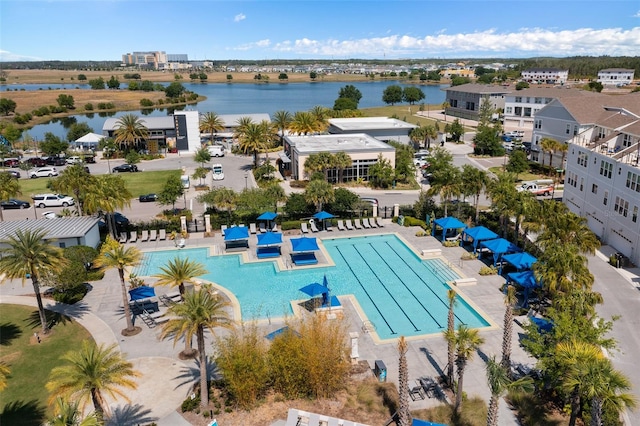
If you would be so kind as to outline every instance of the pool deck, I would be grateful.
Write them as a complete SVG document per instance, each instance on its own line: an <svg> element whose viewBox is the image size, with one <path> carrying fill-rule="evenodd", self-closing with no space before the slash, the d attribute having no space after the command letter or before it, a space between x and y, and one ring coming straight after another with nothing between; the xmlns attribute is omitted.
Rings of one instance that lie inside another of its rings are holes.
<svg viewBox="0 0 640 426"><path fill-rule="evenodd" d="M177 357L185 343L158 339L160 328L149 328L141 321L136 321L143 331L134 337L124 337L119 333L126 325L123 315L121 290L117 271L109 270L102 281L92 283L93 288L78 306L68 307L49 303L48 307L68 313L90 329L99 343L118 343L121 350L143 373L139 390L127 393L136 405L128 406L122 401L112 407L121 419L128 419L135 423L147 423L155 420L159 426L189 424L175 411L189 392L189 383L196 383L197 369L194 361L182 361ZM499 276L481 276L477 273L484 264L478 260L461 261L461 256L466 250L460 247L446 248L434 237L416 237L417 227L402 227L385 220L385 228L344 231L321 232L308 235L320 238L396 233L416 251L441 249L442 257L463 276L476 279L477 283L460 287L461 292L496 326L482 329L480 334L486 341L468 365L465 375L465 393L470 396L479 396L488 402L490 395L487 386L483 359L493 356L500 357L502 341L502 320L504 313L503 295L499 290L505 279ZM367 362L373 370L375 360L382 360L387 366L387 381L398 383L398 355L395 342L377 344L371 333L367 332L359 312L350 302L349 297L340 297L349 332L358 333L359 360ZM447 358L446 342L440 334L424 338L413 338L408 341L409 349L407 353L410 383L414 384L418 378L427 376L438 377L446 370ZM33 295L30 282L23 287L19 281L9 281L0 287L0 303L17 303L35 306L35 297L18 297ZM211 247L212 253L223 254L224 242L219 232L212 237L205 238L200 234L191 234L186 247ZM514 322L512 349L512 362L533 365L533 361L519 345L518 340L523 330ZM175 248L174 241L165 241L135 243L143 251ZM283 269L292 268L285 261L290 245L288 238L301 236L298 232L285 233L280 262ZM511 412L502 401L499 416L499 425L518 424ZM435 397L411 402L411 410L440 404ZM265 335L283 326L283 321L260 321ZM272 259L258 260L255 254L255 236L245 254L250 261L273 261ZM326 252L320 250L318 266L328 266ZM208 335L207 346L209 354L213 339ZM157 295L174 290L157 288Z"/></svg>

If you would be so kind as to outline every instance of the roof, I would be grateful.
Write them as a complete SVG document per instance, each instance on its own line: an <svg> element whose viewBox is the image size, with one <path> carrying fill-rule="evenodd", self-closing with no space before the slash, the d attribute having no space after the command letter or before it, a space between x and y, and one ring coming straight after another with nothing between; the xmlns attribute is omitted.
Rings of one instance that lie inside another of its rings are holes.
<svg viewBox="0 0 640 426"><path fill-rule="evenodd" d="M2 222L2 227L0 227L0 239L5 239L14 235L17 230L28 231L26 230L34 231L42 228L46 233L45 239L56 239L79 238L83 237L98 223L99 219L95 217L82 216L84 217L63 217L52 219L45 219L10 221Z"/></svg>
<svg viewBox="0 0 640 426"><path fill-rule="evenodd" d="M594 92L564 86L562 87L533 87L520 90L516 90L507 95L510 97L541 97L552 98L581 97L592 95Z"/></svg>
<svg viewBox="0 0 640 426"><path fill-rule="evenodd" d="M75 142L84 143L97 143L104 138L104 135L95 133L88 133L75 141Z"/></svg>
<svg viewBox="0 0 640 426"><path fill-rule="evenodd" d="M446 88L446 92L462 92L466 93L487 94L508 94L512 92L509 88L497 85L489 85L481 84L470 83Z"/></svg>
<svg viewBox="0 0 640 426"><path fill-rule="evenodd" d="M558 102L572 115L577 122L583 124L600 122L619 113L615 109L625 109L631 113L640 116L640 92L623 95L608 95L595 92L585 96L590 96L587 103L584 97L570 97L559 99L548 105Z"/></svg>
<svg viewBox="0 0 640 426"><path fill-rule="evenodd" d="M173 115L168 116L154 117L139 117L141 123L150 130L170 129L174 129L175 127ZM112 117L106 119L103 125L102 131L111 131L115 130L119 128L119 123L120 118Z"/></svg>
<svg viewBox="0 0 640 426"><path fill-rule="evenodd" d="M297 136L287 136L285 137L298 153L308 154L318 152L332 152L375 151L395 151L395 148L364 133L355 133L353 134L335 134L319 135Z"/></svg>
<svg viewBox="0 0 640 426"><path fill-rule="evenodd" d="M360 118L339 118L329 119L328 122L333 126L339 129L349 131L359 130L363 131L367 130L406 129L410 129L417 128L418 126L398 119L386 117L364 117Z"/></svg>
<svg viewBox="0 0 640 426"><path fill-rule="evenodd" d="M615 68L610 68L606 69L603 69L598 71L598 73L609 72L624 72L633 73L636 71L633 69Z"/></svg>
<svg viewBox="0 0 640 426"><path fill-rule="evenodd" d="M568 72L568 70L565 70L557 68L530 68L522 71L524 72L522 73L529 72Z"/></svg>

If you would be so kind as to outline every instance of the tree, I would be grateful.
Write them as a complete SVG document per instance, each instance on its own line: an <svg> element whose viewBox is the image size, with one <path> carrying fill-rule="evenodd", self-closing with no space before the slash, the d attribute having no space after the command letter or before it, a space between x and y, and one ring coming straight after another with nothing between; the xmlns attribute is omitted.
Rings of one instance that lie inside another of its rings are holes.
<svg viewBox="0 0 640 426"><path fill-rule="evenodd" d="M39 144L40 151L47 156L56 156L68 149L69 145L68 143L63 141L52 133L47 131L44 136L44 140L41 142Z"/></svg>
<svg viewBox="0 0 640 426"><path fill-rule="evenodd" d="M20 185L19 181L8 173L0 173L0 200L7 200L21 194ZM0 222L4 221L3 214L3 210L4 209L0 208Z"/></svg>
<svg viewBox="0 0 640 426"><path fill-rule="evenodd" d="M479 204L480 196L487 186L489 179L487 172L466 163L462 168L461 178L463 194L465 197L471 194L474 198L475 217L474 220L475 224L479 222Z"/></svg>
<svg viewBox="0 0 640 426"><path fill-rule="evenodd" d="M119 89L120 87L120 82L117 77L113 76L111 76L109 80L108 80L106 84L109 89Z"/></svg>
<svg viewBox="0 0 640 426"><path fill-rule="evenodd" d="M448 307L447 328L447 332L445 335L447 342L447 357L448 361L447 366L447 378L448 384L451 389L454 389L454 383L455 347L455 313L454 309L457 301L457 292L453 289L449 289L447 292Z"/></svg>
<svg viewBox="0 0 640 426"><path fill-rule="evenodd" d="M78 79L80 81L86 81L87 79L86 75L84 74L78 74L77 80Z"/></svg>
<svg viewBox="0 0 640 426"><path fill-rule="evenodd" d="M95 412L89 414L83 418L78 402L70 402L58 397L55 401L55 406L54 410L55 416L48 421L47 426L100 426L100 422Z"/></svg>
<svg viewBox="0 0 640 426"><path fill-rule="evenodd" d="M85 192L83 208L86 214L94 214L96 213L105 214L106 220L110 235L116 236L116 225L113 217L116 210L130 205L132 196L121 176L110 175L105 175L97 176L88 181L91 185Z"/></svg>
<svg viewBox="0 0 640 426"><path fill-rule="evenodd" d="M266 144L269 137L268 129L269 125L265 120L263 123L248 123L243 129L238 131L239 148L245 153L252 153L253 157L254 168L258 166L258 152L266 150Z"/></svg>
<svg viewBox="0 0 640 426"><path fill-rule="evenodd" d="M88 82L92 90L101 90L105 89L105 83L103 77L98 77L100 78L89 80L89 82Z"/></svg>
<svg viewBox="0 0 640 426"><path fill-rule="evenodd" d="M451 135L451 139L455 142L458 143L464 133L464 128L462 124L460 123L459 119L456 118L452 123L445 126L445 132L449 133Z"/></svg>
<svg viewBox="0 0 640 426"><path fill-rule="evenodd" d="M388 144L392 146L396 149L395 156L395 177L397 181L404 182L413 182L415 174L416 168L414 164L414 150L410 145L399 143L391 140Z"/></svg>
<svg viewBox="0 0 640 426"><path fill-rule="evenodd" d="M228 220L227 225L231 224L232 211L237 207L238 201L238 194L232 189L223 187L221 188L217 188L209 192L198 197L198 202L205 203L212 205L217 209L227 211L228 215Z"/></svg>
<svg viewBox="0 0 640 426"><path fill-rule="evenodd" d="M101 248L100 253L93 263L97 268L106 269L114 268L118 270L120 280L122 300L127 327L122 331L122 335L127 336L135 335L141 331L140 327L134 327L131 312L125 278L125 273L128 268L138 266L142 260L143 255L137 247L130 246L126 247L111 237L107 237Z"/></svg>
<svg viewBox="0 0 640 426"><path fill-rule="evenodd" d="M530 87L529 83L524 81L521 81L517 83L515 87L517 91L525 89Z"/></svg>
<svg viewBox="0 0 640 426"><path fill-rule="evenodd" d="M544 168L544 153L549 153L549 167L552 168L552 158L554 153L559 145L559 142L554 139L550 138L543 138L540 142L540 147L543 152L542 161L542 168Z"/></svg>
<svg viewBox="0 0 640 426"><path fill-rule="evenodd" d="M340 151L334 154L334 165L338 170L338 182L343 182L344 180L343 174L345 169L352 166L353 162L352 158L344 151Z"/></svg>
<svg viewBox="0 0 640 426"><path fill-rule="evenodd" d="M318 212L320 212L323 208L323 204L329 203L335 200L335 194L332 185L325 181L321 180L312 180L307 186L304 192L304 197L307 202L315 205Z"/></svg>
<svg viewBox="0 0 640 426"><path fill-rule="evenodd" d="M529 170L529 163L527 157L526 152L520 149L514 149L509 156L509 160L505 168L509 172L515 174L517 179L519 174Z"/></svg>
<svg viewBox="0 0 640 426"><path fill-rule="evenodd" d="M419 88L410 86L403 89L402 97L405 102L409 102L410 106L421 100L425 99L425 95L423 91Z"/></svg>
<svg viewBox="0 0 640 426"><path fill-rule="evenodd" d="M362 97L362 94L359 89L352 85L346 85L340 89L338 98L346 98L350 99L355 102L356 107L351 109L357 109L357 106Z"/></svg>
<svg viewBox="0 0 640 426"><path fill-rule="evenodd" d="M205 347L204 332L206 328L211 334L215 336L215 329L219 327L230 329L233 324L227 311L229 304L219 297L212 294L207 288L203 287L195 291L185 293L183 302L169 307L169 313L174 317L162 326L161 339L173 335L174 345L182 336L186 340L191 340L195 334L197 339L200 373L200 386L201 408L207 408L209 401L208 391L207 362Z"/></svg>
<svg viewBox="0 0 640 426"><path fill-rule="evenodd" d="M52 188L60 193L72 193L77 202L75 206L77 215L82 216L84 212L84 206L85 196L88 189L91 188L96 178L88 173L81 164L73 164L64 169L57 178L53 179L50 183Z"/></svg>
<svg viewBox="0 0 640 426"><path fill-rule="evenodd" d="M401 86L395 85L388 86L383 92L382 99L384 103L392 105L392 106L398 103L402 102L403 96L403 92Z"/></svg>
<svg viewBox="0 0 640 426"><path fill-rule="evenodd" d="M273 115L272 122L275 127L278 131L280 139L280 144L282 145L285 133L289 128L291 124L293 117L290 112L282 110L278 110Z"/></svg>
<svg viewBox="0 0 640 426"><path fill-rule="evenodd" d="M487 421L487 426L497 426L498 422L498 416L499 400L508 390L531 392L534 388L532 378L527 376L513 382L509 376L509 370L501 364L496 361L495 357L492 357L487 361L486 370L488 384L491 391L491 396L488 410Z"/></svg>
<svg viewBox="0 0 640 426"><path fill-rule="evenodd" d="M394 170L389 160L383 157L380 153L376 163L370 166L368 172L370 181L373 185L377 187L386 188L393 183L393 180L395 176Z"/></svg>
<svg viewBox="0 0 640 426"><path fill-rule="evenodd" d="M515 287L511 285L508 285L504 297L505 310L503 322L503 334L502 351L501 366L509 372L511 368L511 344L513 324L513 308L517 300Z"/></svg>
<svg viewBox="0 0 640 426"><path fill-rule="evenodd" d="M17 106L16 102L11 99L5 97L1 97L3 98L0 98L0 114L6 116L14 112Z"/></svg>
<svg viewBox="0 0 640 426"><path fill-rule="evenodd" d="M467 326L460 324L458 330L455 334L456 354L455 364L456 362L458 380L457 382L455 408L455 412L459 414L461 409L462 401L464 372L467 364L472 358L473 354L484 341L477 329L469 329Z"/></svg>
<svg viewBox="0 0 640 426"><path fill-rule="evenodd" d="M311 71L309 75L310 79L312 80L316 80L318 76L316 71Z"/></svg>
<svg viewBox="0 0 640 426"><path fill-rule="evenodd" d="M90 399L94 406L95 412L99 422L103 423L109 408L104 396L106 394L114 398L120 397L130 402L121 388L136 389L137 385L133 378L140 377L140 373L133 369L133 364L125 360L115 344L109 346L97 345L92 341L84 340L80 349L67 352L62 358L68 364L55 367L51 372L46 387L51 394L49 402L54 402L59 398L79 403L82 410Z"/></svg>
<svg viewBox="0 0 640 426"><path fill-rule="evenodd" d="M460 169L454 166L446 166L432 171L432 176L430 180L431 187L426 191L429 196L439 195L441 202L444 206L444 215L448 216L448 204L452 199L462 193L461 174Z"/></svg>
<svg viewBox="0 0 640 426"><path fill-rule="evenodd" d="M185 91L186 90L182 84L174 81L169 85L165 88L165 94L167 98L177 98L182 95Z"/></svg>
<svg viewBox="0 0 640 426"><path fill-rule="evenodd" d="M445 119L445 123L447 120L447 109L452 107L448 101L444 101L441 105Z"/></svg>
<svg viewBox="0 0 640 426"><path fill-rule="evenodd" d="M288 75L285 73L280 73L278 77L279 80L282 81L288 80Z"/></svg>
<svg viewBox="0 0 640 426"><path fill-rule="evenodd" d="M212 141L215 133L225 130L225 124L220 116L213 112L207 112L200 117L199 126L199 131L202 133L208 133Z"/></svg>
<svg viewBox="0 0 640 426"><path fill-rule="evenodd" d="M401 336L398 342L399 364L399 369L398 392L399 396L398 409L398 420L397 424L400 426L410 426L412 422L412 418L409 406L409 400L408 391L409 387L408 380L408 368L406 356L408 349L408 345L404 336Z"/></svg>
<svg viewBox="0 0 640 426"><path fill-rule="evenodd" d="M73 123L69 129L67 133L67 141L75 141L88 134L93 132L93 128L90 127L88 123L81 122L83 123Z"/></svg>
<svg viewBox="0 0 640 426"><path fill-rule="evenodd" d="M357 104L353 99L347 98L339 98L335 100L333 108L336 111L353 110L357 109Z"/></svg>
<svg viewBox="0 0 640 426"><path fill-rule="evenodd" d="M516 200L517 192L515 185L515 176L510 173L502 173L497 176L497 179L490 180L488 187L488 193L492 203L492 208L499 216L500 222L504 236L506 236L509 219L513 206L513 201Z"/></svg>
<svg viewBox="0 0 640 426"><path fill-rule="evenodd" d="M116 129L114 133L114 141L122 147L123 146L129 148L133 146L136 146L149 137L148 130L141 119L133 114L124 114L116 123Z"/></svg>
<svg viewBox="0 0 640 426"><path fill-rule="evenodd" d="M172 205L172 209L175 210L175 204L179 197L183 196L184 192L184 188L181 181L179 176L175 175L170 175L164 185L162 189L158 195L158 202L162 205Z"/></svg>
<svg viewBox="0 0 640 426"><path fill-rule="evenodd" d="M297 111L294 115L289 128L290 131L297 134L306 135L313 133L319 132L322 126L318 121L316 116L309 112L301 111Z"/></svg>
<svg viewBox="0 0 640 426"><path fill-rule="evenodd" d="M194 161L200 163L200 167L204 168L204 164L210 161L211 159L211 155L206 147L203 146L195 152L194 159Z"/></svg>
<svg viewBox="0 0 640 426"><path fill-rule="evenodd" d="M60 107L66 109L74 109L74 101L73 96L64 94L60 94L57 98L57 102Z"/></svg>
<svg viewBox="0 0 640 426"><path fill-rule="evenodd" d="M178 287L181 295L184 297L185 291L185 283L196 284L195 278L209 273L201 263L193 261L187 258L175 257L174 259L170 260L167 266L160 267L161 272L153 276L153 277L157 279L156 286L162 286L167 285L171 287Z"/></svg>
<svg viewBox="0 0 640 426"><path fill-rule="evenodd" d="M32 284L36 297L40 320L43 334L47 334L49 330L40 292L40 281L41 277L61 270L66 264L61 248L55 247L45 240L47 232L41 229L33 230L24 230L17 229L14 234L1 241L0 256L0 271L7 279L19 279L24 283L27 278L31 278Z"/></svg>

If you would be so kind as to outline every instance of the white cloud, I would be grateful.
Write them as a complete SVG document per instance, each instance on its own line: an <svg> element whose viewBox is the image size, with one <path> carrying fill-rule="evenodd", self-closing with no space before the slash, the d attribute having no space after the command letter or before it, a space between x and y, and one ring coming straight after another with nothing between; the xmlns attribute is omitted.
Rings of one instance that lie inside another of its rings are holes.
<svg viewBox="0 0 640 426"><path fill-rule="evenodd" d="M250 43L245 44L237 46L230 50L236 50L245 51L255 49L262 49L267 48L271 45L271 41L268 39L264 39L256 42Z"/></svg>
<svg viewBox="0 0 640 426"><path fill-rule="evenodd" d="M273 45L273 50L280 53L313 56L382 57L383 53L387 57L428 56L490 56L494 55L509 56L559 56L590 55L635 56L640 49L640 27L625 30L620 28L599 29L587 28L557 31L539 28L523 28L515 32L501 33L494 29L470 33L447 34L442 29L434 35L419 37L407 35L388 35L378 37L344 40L333 39L317 40L306 38L278 42Z"/></svg>
<svg viewBox="0 0 640 426"><path fill-rule="evenodd" d="M235 15L234 20L234 22L238 22L242 21L246 19L246 15L245 15L242 13Z"/></svg>
<svg viewBox="0 0 640 426"><path fill-rule="evenodd" d="M22 55L4 50L0 50L0 62L23 61L35 61L44 60L41 58L32 56Z"/></svg>
<svg viewBox="0 0 640 426"><path fill-rule="evenodd" d="M639 18L640 18L640 9L637 13L636 11L636 14L632 15L632 17Z"/></svg>

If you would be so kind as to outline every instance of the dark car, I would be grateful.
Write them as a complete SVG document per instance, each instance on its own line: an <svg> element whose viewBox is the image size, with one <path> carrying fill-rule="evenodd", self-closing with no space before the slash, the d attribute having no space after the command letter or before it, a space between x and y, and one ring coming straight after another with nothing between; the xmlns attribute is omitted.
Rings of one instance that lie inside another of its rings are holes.
<svg viewBox="0 0 640 426"><path fill-rule="evenodd" d="M139 202L154 202L158 199L157 194L153 193L152 194L148 194L142 195L139 197Z"/></svg>
<svg viewBox="0 0 640 426"><path fill-rule="evenodd" d="M21 177L21 173L19 171L11 170L6 170L8 171L3 171L3 172L8 174L13 177L17 179Z"/></svg>
<svg viewBox="0 0 640 426"><path fill-rule="evenodd" d="M25 164L27 164L32 167L43 167L47 165L47 161L39 157L31 157L24 161Z"/></svg>
<svg viewBox="0 0 640 426"><path fill-rule="evenodd" d="M66 164L66 162L65 158L57 157L48 157L46 160L46 164L49 165L58 166L62 166Z"/></svg>
<svg viewBox="0 0 640 426"><path fill-rule="evenodd" d="M0 205L3 210L10 209L26 209L30 207L30 203L20 200L12 199L11 199L4 201L0 202Z"/></svg>
<svg viewBox="0 0 640 426"><path fill-rule="evenodd" d="M20 163L19 159L11 158L9 159L4 160L4 166L7 167L19 167Z"/></svg>
<svg viewBox="0 0 640 426"><path fill-rule="evenodd" d="M114 212L113 215L113 219L117 227L124 227L128 226L130 222L129 219L122 214L118 212ZM99 221L99 226L102 230L107 228L106 223L104 219Z"/></svg>
<svg viewBox="0 0 640 426"><path fill-rule="evenodd" d="M138 170L137 166L132 164L123 164L113 168L112 170L114 173L127 172L137 172Z"/></svg>

